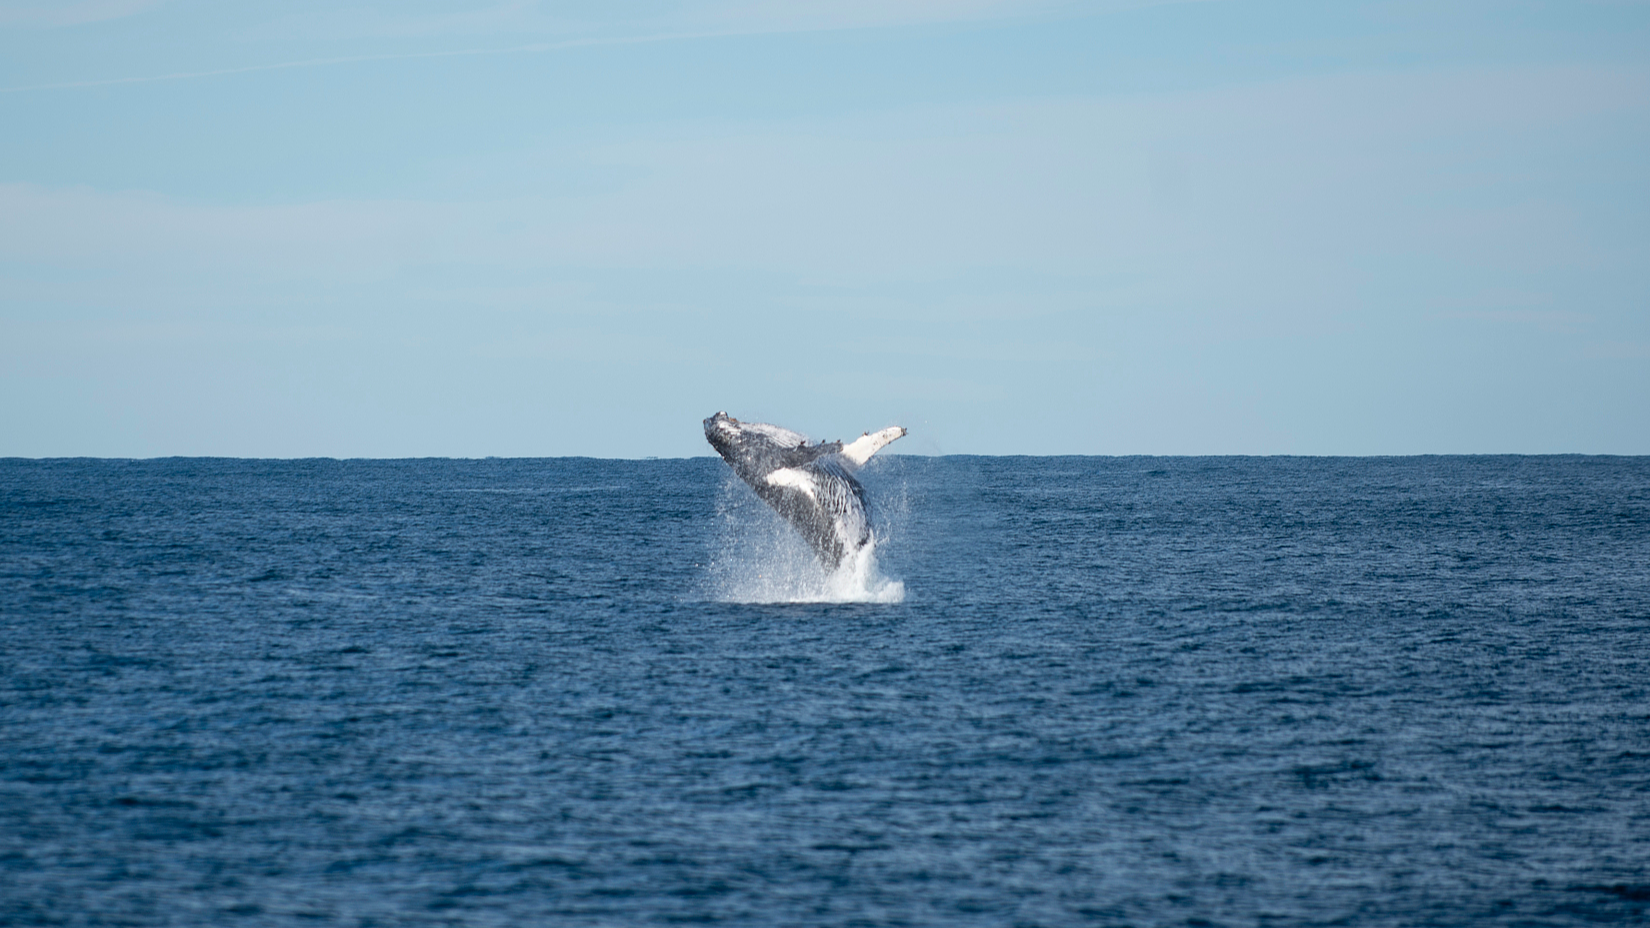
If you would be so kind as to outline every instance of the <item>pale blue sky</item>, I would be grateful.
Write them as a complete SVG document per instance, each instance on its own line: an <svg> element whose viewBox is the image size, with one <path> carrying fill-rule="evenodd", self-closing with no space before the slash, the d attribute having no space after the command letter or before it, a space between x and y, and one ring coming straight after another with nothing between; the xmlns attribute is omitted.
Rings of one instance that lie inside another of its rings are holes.
<svg viewBox="0 0 1650 928"><path fill-rule="evenodd" d="M1012 2L1008 0L234 3L154 0L0 1L0 455L689 455L707 453L698 420L721 408L830 439L897 422L912 430L895 450L913 453L1650 453L1650 2Z"/></svg>

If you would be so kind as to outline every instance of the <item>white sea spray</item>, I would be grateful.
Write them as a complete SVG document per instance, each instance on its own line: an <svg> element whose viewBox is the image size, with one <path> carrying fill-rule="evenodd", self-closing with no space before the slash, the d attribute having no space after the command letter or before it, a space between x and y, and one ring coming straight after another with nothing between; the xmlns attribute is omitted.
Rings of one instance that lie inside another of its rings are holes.
<svg viewBox="0 0 1650 928"><path fill-rule="evenodd" d="M707 598L715 601L745 603L899 603L905 599L905 583L885 576L877 563L876 548L888 526L879 526L876 540L849 555L835 570L827 570L796 531L730 474L720 487L712 558L708 566Z"/></svg>

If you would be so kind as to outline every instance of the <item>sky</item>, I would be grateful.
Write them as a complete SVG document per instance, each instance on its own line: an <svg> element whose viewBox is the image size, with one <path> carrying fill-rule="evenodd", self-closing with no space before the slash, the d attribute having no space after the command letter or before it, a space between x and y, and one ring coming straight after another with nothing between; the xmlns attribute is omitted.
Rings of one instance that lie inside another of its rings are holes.
<svg viewBox="0 0 1650 928"><path fill-rule="evenodd" d="M699 421L720 409L831 440L898 423L911 431L892 451L920 454L1201 454L1650 453L1650 3L1633 0L1313 2L1061 0L655 0L651 2L0 0L0 456L687 456L709 454Z"/></svg>

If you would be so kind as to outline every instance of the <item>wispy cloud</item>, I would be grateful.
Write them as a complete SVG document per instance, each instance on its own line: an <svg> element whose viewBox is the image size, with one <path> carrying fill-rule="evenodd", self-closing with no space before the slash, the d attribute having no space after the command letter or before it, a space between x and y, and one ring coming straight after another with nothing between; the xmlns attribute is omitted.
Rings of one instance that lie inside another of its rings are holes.
<svg viewBox="0 0 1650 928"><path fill-rule="evenodd" d="M935 23L1105 14L1131 9L1208 0L837 0L831 3L798 3L793 0L723 0L715 2L690 5L684 14L705 23L766 32L784 32L886 27Z"/></svg>
<svg viewBox="0 0 1650 928"><path fill-rule="evenodd" d="M509 0L499 3L431 10L408 10L398 4L380 7L359 5L321 12L287 16L255 26L256 34L324 40L368 38L502 34L589 38L658 33L760 34L873 28L934 23L1103 14L1133 8L1208 0L835 0L829 3L799 3L792 0L656 0L619 6L604 2Z"/></svg>
<svg viewBox="0 0 1650 928"><path fill-rule="evenodd" d="M0 93L12 93L187 80L248 73L386 61L542 53L588 46L639 44L670 41L681 41L704 37L709 34L665 34L616 38L575 39L495 48L476 48L413 52L354 55L313 58L226 68L126 77L26 85L0 88Z"/></svg>
<svg viewBox="0 0 1650 928"><path fill-rule="evenodd" d="M852 380L863 404L883 394L944 421L1018 421L1023 436L936 425L936 444L969 449L1167 451L1643 450L1643 351L1643 229L1606 224L1641 159L1587 157L1619 150L1617 126L1644 124L1644 70L1517 70L1349 75L1149 95L931 106L733 126L717 123L605 140L565 140L493 200L392 200L237 206L87 188L0 184L0 366L12 404L0 403L0 438L7 453L574 453L588 448L522 444L521 417L579 414L614 427L579 437L613 453L659 452L633 435L665 434L731 395L802 408L844 395L819 380ZM622 167L623 184L570 192L530 186L561 161ZM127 438L81 426L110 411L159 432ZM1570 164L1616 166L1583 192L1564 174ZM795 344L802 340L830 371L800 375ZM709 369L705 356L755 358L735 376ZM1179 195L1157 196L1162 159L1175 161ZM1438 313L1454 311L1465 324L1436 325Z"/></svg>
<svg viewBox="0 0 1650 928"><path fill-rule="evenodd" d="M0 87L0 94L199 79L238 74L388 61L539 54L584 47L690 41L713 38L883 28L945 22L1100 14L1142 7L1214 0L865 0L820 5L754 0L673 4L645 15L614 17L603 8L602 15L543 14L541 4L517 1L481 9L434 14L405 14L367 9L281 20L254 27L246 36L338 41L367 38L403 38L434 35L534 34L559 36L545 41L495 46L314 57L232 67ZM0 0L0 25L9 21L57 25L130 15L158 4L162 0L92 0L60 6L8 5Z"/></svg>
<svg viewBox="0 0 1650 928"><path fill-rule="evenodd" d="M1373 74L1169 94L906 109L742 127L677 128L670 134L552 146L526 160L489 162L486 170L512 179L477 199L218 209L134 194L0 184L0 259L57 264L94 251L117 265L174 241L177 260L224 252L206 264L262 263L293 254L293 263L383 268L404 253L498 266L733 267L839 281L946 277L979 267L1016 268L1040 274L1153 275L1173 289L1208 281L1224 305L1327 305L1339 299L1332 283L1412 260L1494 270L1503 290L1438 293L1429 306L1474 321L1563 326L1586 321L1553 312L1565 275L1608 261L1630 261L1636 240L1621 244L1565 206L1522 197L1522 173L1553 162L1554 138L1590 135L1643 114L1645 77L1635 72L1550 70L1408 75ZM1436 155L1446 141L1450 150L1530 152L1484 180L1475 163ZM621 183L567 186L541 179L584 173L623 178ZM1177 193L1162 195L1163 163L1175 165ZM1472 199L1457 194L1466 180L1479 184Z"/></svg>
<svg viewBox="0 0 1650 928"><path fill-rule="evenodd" d="M64 2L16 2L12 0L0 0L0 26L63 27L127 17L157 6L162 0L68 0Z"/></svg>
<svg viewBox="0 0 1650 928"><path fill-rule="evenodd" d="M400 5L375 6L354 5L316 11L292 12L276 18L246 24L235 31L237 41L293 40L334 42L362 39L402 39L432 37L469 37L493 35L536 36L544 40L594 37L597 33L585 21L568 17L564 12L546 13L537 0L512 0L480 6L448 4L446 9L408 9ZM628 21L620 23L626 32L649 32Z"/></svg>
<svg viewBox="0 0 1650 928"><path fill-rule="evenodd" d="M1489 323L1499 325L1532 326L1548 332L1573 333L1583 331L1597 321L1592 314L1565 310L1531 309L1483 309L1454 311L1441 314L1446 319ZM1551 297L1544 297L1542 301L1550 301Z"/></svg>

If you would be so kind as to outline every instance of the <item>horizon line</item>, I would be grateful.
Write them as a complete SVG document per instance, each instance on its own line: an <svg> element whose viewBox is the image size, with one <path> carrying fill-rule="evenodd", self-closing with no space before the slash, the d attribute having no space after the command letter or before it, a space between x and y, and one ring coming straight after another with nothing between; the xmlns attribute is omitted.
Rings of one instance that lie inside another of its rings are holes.
<svg viewBox="0 0 1650 928"><path fill-rule="evenodd" d="M493 461L548 461L571 460L626 462L721 460L716 454L677 456L656 455L628 456L579 454L543 455L480 455L476 456L420 455L376 457L315 455L274 457L201 454L179 454L142 457L106 455L0 455L0 463L48 463L81 461L139 463L182 461L297 462L325 461L337 463L443 461L466 462ZM898 458L1103 458L1116 459L1139 458L1176 459L1241 458L1347 459L1563 457L1586 458L1647 458L1650 453L1565 451L1561 452L1437 452L1330 454L1282 452L1239 453L1023 453L999 454L964 452L925 454L904 452L879 454L876 459Z"/></svg>

